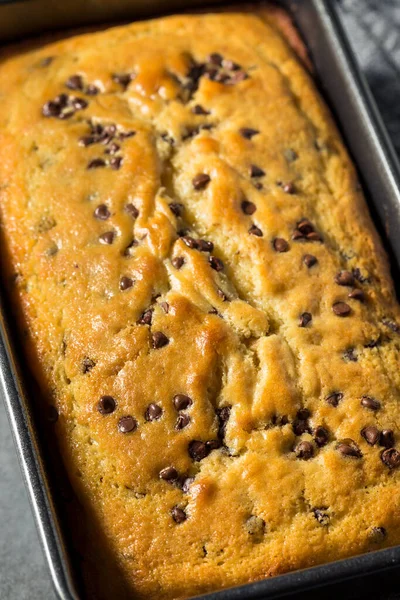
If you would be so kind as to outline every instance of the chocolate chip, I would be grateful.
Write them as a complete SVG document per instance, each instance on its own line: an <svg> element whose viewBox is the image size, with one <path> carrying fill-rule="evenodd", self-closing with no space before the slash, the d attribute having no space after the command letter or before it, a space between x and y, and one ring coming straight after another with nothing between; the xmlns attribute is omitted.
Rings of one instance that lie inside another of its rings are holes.
<svg viewBox="0 0 400 600"><path fill-rule="evenodd" d="M377 443L380 433L379 435L379 430L374 426L366 426L360 431L361 435L364 439L369 445L373 446Z"/></svg>
<svg viewBox="0 0 400 600"><path fill-rule="evenodd" d="M191 406L193 403L192 399L188 396L184 394L176 394L173 399L173 402L175 409L179 411L184 410Z"/></svg>
<svg viewBox="0 0 400 600"><path fill-rule="evenodd" d="M94 217L100 220L107 220L111 215L111 214L108 208L105 204L100 204L102 205L97 206L94 212Z"/></svg>
<svg viewBox="0 0 400 600"><path fill-rule="evenodd" d="M131 203L130 203L125 206L125 210L131 217L135 219L139 216L139 212L137 208Z"/></svg>
<svg viewBox="0 0 400 600"><path fill-rule="evenodd" d="M190 422L190 420L191 420L189 415L183 413L179 415L176 422L175 427L176 430L180 430L186 427Z"/></svg>
<svg viewBox="0 0 400 600"><path fill-rule="evenodd" d="M105 396L101 396L98 402L97 407L98 411L103 415L110 414L116 409L116 402L114 398L112 396L108 395L103 395Z"/></svg>
<svg viewBox="0 0 400 600"><path fill-rule="evenodd" d="M125 276L124 276L120 278L119 287L121 291L124 291L132 287L134 283L134 280L129 277Z"/></svg>
<svg viewBox="0 0 400 600"><path fill-rule="evenodd" d="M54 99L54 102L58 104L63 108L67 106L70 101L70 96L69 96L66 94L63 93L59 95Z"/></svg>
<svg viewBox="0 0 400 600"><path fill-rule="evenodd" d="M284 151L284 156L286 160L290 163L295 161L298 157L297 153L292 149L289 148Z"/></svg>
<svg viewBox="0 0 400 600"><path fill-rule="evenodd" d="M263 189L263 184L260 182L253 182L253 185L255 189L259 190Z"/></svg>
<svg viewBox="0 0 400 600"><path fill-rule="evenodd" d="M295 229L291 236L294 241L296 241L300 239L303 240L305 236L297 229Z"/></svg>
<svg viewBox="0 0 400 600"><path fill-rule="evenodd" d="M187 518L186 512L181 508L177 505L175 505L171 510L171 515L174 521L178 524L184 522Z"/></svg>
<svg viewBox="0 0 400 600"><path fill-rule="evenodd" d="M209 452L210 452L215 449L217 449L221 447L221 441L219 440L210 440L206 442L206 446Z"/></svg>
<svg viewBox="0 0 400 600"><path fill-rule="evenodd" d="M104 126L102 133L104 137L103 143L108 143L112 137L113 138L115 136L117 129L116 125L114 124L111 124Z"/></svg>
<svg viewBox="0 0 400 600"><path fill-rule="evenodd" d="M109 163L111 168L114 170L118 170L120 169L122 165L123 159L121 156L118 156L111 158Z"/></svg>
<svg viewBox="0 0 400 600"><path fill-rule="evenodd" d="M325 399L327 403L334 407L337 407L339 403L343 398L343 396L344 396L342 392L334 392L330 394Z"/></svg>
<svg viewBox="0 0 400 600"><path fill-rule="evenodd" d="M134 77L134 74L124 73L120 73L118 74L114 74L112 75L112 79L117 83L121 85L125 90Z"/></svg>
<svg viewBox="0 0 400 600"><path fill-rule="evenodd" d="M84 87L84 84L83 79L81 75L72 75L65 83L66 87L72 90L78 90L82 91Z"/></svg>
<svg viewBox="0 0 400 600"><path fill-rule="evenodd" d="M249 215L253 215L256 210L256 206L254 203L247 200L243 200L241 204L241 209L244 214Z"/></svg>
<svg viewBox="0 0 400 600"><path fill-rule="evenodd" d="M104 133L104 128L102 124L100 123L94 123L93 121L89 121L90 130L93 135L100 136Z"/></svg>
<svg viewBox="0 0 400 600"><path fill-rule="evenodd" d="M121 148L119 144L115 143L111 143L105 150L105 153L108 154L113 155L117 153L120 149Z"/></svg>
<svg viewBox="0 0 400 600"><path fill-rule="evenodd" d="M188 89L192 93L196 91L198 88L200 77L204 74L205 68L205 64L198 64L193 62L188 72L187 77L189 81L183 84L184 89Z"/></svg>
<svg viewBox="0 0 400 600"><path fill-rule="evenodd" d="M104 233L99 236L99 240L102 244L106 244L109 245L113 243L115 236L115 232L111 231L109 231Z"/></svg>
<svg viewBox="0 0 400 600"><path fill-rule="evenodd" d="M224 268L224 264L222 260L214 256L210 256L209 259L209 263L212 268L218 272L222 271Z"/></svg>
<svg viewBox="0 0 400 600"><path fill-rule="evenodd" d="M186 236L186 235L181 237L182 241L186 244L185 245L192 249L198 249L199 247L199 240L196 239L190 236Z"/></svg>
<svg viewBox="0 0 400 600"><path fill-rule="evenodd" d="M314 227L311 222L308 219L304 218L297 223L297 229L301 234L305 236L314 231Z"/></svg>
<svg viewBox="0 0 400 600"><path fill-rule="evenodd" d="M373 543L381 543L386 538L387 534L386 529L383 527L373 527L368 531L368 536Z"/></svg>
<svg viewBox="0 0 400 600"><path fill-rule="evenodd" d="M128 415L127 416L121 417L118 422L118 430L122 433L128 433L132 432L136 430L138 425L137 421L132 416Z"/></svg>
<svg viewBox="0 0 400 600"><path fill-rule="evenodd" d="M95 367L95 363L96 365L95 361L88 357L84 357L83 362L82 360L82 365L81 369L83 374L85 374Z"/></svg>
<svg viewBox="0 0 400 600"><path fill-rule="evenodd" d="M385 448L389 448L393 447L395 442L393 430L389 429L385 429L381 431L379 438L379 445L385 447Z"/></svg>
<svg viewBox="0 0 400 600"><path fill-rule="evenodd" d="M192 184L195 190L200 190L204 189L208 185L211 180L210 176L204 173L198 173L192 180Z"/></svg>
<svg viewBox="0 0 400 600"><path fill-rule="evenodd" d="M262 231L259 227L254 224L248 230L249 233L258 237L262 237L263 236L263 232Z"/></svg>
<svg viewBox="0 0 400 600"><path fill-rule="evenodd" d="M184 209L184 205L180 203L176 203L174 202L169 204L169 207L172 213L177 217L178 217L182 216Z"/></svg>
<svg viewBox="0 0 400 600"><path fill-rule="evenodd" d="M97 140L94 136L90 135L88 136L84 136L80 138L79 137L78 143L80 146L87 147L97 142Z"/></svg>
<svg viewBox="0 0 400 600"><path fill-rule="evenodd" d="M61 111L60 107L57 103L53 101L48 101L50 102L45 103L42 108L42 112L43 116L48 117L55 117L59 116Z"/></svg>
<svg viewBox="0 0 400 600"><path fill-rule="evenodd" d="M157 420L161 417L163 412L162 408L158 405L154 403L150 403L152 404L149 404L145 412L145 420L150 422L151 421Z"/></svg>
<svg viewBox="0 0 400 600"><path fill-rule="evenodd" d="M381 452L381 459L383 463L391 469L396 468L400 466L400 452L394 448L388 448L390 449L386 449Z"/></svg>
<svg viewBox="0 0 400 600"><path fill-rule="evenodd" d="M356 362L359 360L358 359L355 348L348 348L343 354L343 360L346 362Z"/></svg>
<svg viewBox="0 0 400 600"><path fill-rule="evenodd" d="M106 163L104 159L100 158L94 158L88 163L87 168L88 170L92 170L97 168L101 168L106 166Z"/></svg>
<svg viewBox="0 0 400 600"><path fill-rule="evenodd" d="M85 91L86 94L92 96L97 95L100 91L100 89L94 84L88 84Z"/></svg>
<svg viewBox="0 0 400 600"><path fill-rule="evenodd" d="M173 258L171 261L172 265L178 270L183 266L184 262L185 262L183 257L178 256L178 257Z"/></svg>
<svg viewBox="0 0 400 600"><path fill-rule="evenodd" d="M303 256L303 261L305 265L309 268L310 268L315 265L318 261L316 257L310 254L307 254Z"/></svg>
<svg viewBox="0 0 400 600"><path fill-rule="evenodd" d="M364 302L365 298L365 295L363 291L359 289L354 289L348 294L348 298L356 300L362 302Z"/></svg>
<svg viewBox="0 0 400 600"><path fill-rule="evenodd" d="M137 322L138 324L147 325L151 325L152 321L153 311L154 310L150 308L145 311L144 311L140 317Z"/></svg>
<svg viewBox="0 0 400 600"><path fill-rule="evenodd" d="M55 406L51 405L48 407L47 414L47 420L48 422L53 424L57 422L59 417L59 414Z"/></svg>
<svg viewBox="0 0 400 600"><path fill-rule="evenodd" d="M310 431L310 427L308 421L309 413L304 411L298 411L297 415L292 424L292 430L296 436L300 436L305 433Z"/></svg>
<svg viewBox="0 0 400 600"><path fill-rule="evenodd" d="M345 286L350 286L354 285L354 277L352 273L348 271L340 271L335 277L335 281L338 285Z"/></svg>
<svg viewBox="0 0 400 600"><path fill-rule="evenodd" d="M203 252L212 252L214 248L214 246L213 242L206 240L201 239L197 240L197 249Z"/></svg>
<svg viewBox="0 0 400 600"><path fill-rule="evenodd" d="M205 442L194 440L189 443L188 449L189 455L194 461L198 462L205 458L209 454L209 450Z"/></svg>
<svg viewBox="0 0 400 600"><path fill-rule="evenodd" d="M265 176L265 172L259 167L256 165L252 164L251 166L250 164L250 177L260 177Z"/></svg>
<svg viewBox="0 0 400 600"><path fill-rule="evenodd" d="M163 469L159 472L159 477L165 481L171 482L175 482L178 478L178 473L176 469L172 466L170 466Z"/></svg>
<svg viewBox="0 0 400 600"><path fill-rule="evenodd" d="M320 508L313 508L312 511L317 521L323 526L328 526L330 522L330 518L328 513L326 511L326 507L322 507Z"/></svg>
<svg viewBox="0 0 400 600"><path fill-rule="evenodd" d="M256 135L260 133L259 130L254 129L250 128L241 128L239 131L240 134L246 139L250 140Z"/></svg>
<svg viewBox="0 0 400 600"><path fill-rule="evenodd" d="M70 97L70 103L75 110L82 110L88 107L88 103L85 99L76 97Z"/></svg>
<svg viewBox="0 0 400 600"><path fill-rule="evenodd" d="M295 448L295 453L297 457L303 460L307 460L311 459L314 455L314 448L311 442L305 441L301 441Z"/></svg>
<svg viewBox="0 0 400 600"><path fill-rule="evenodd" d="M209 115L210 113L210 111L208 111L201 106L202 105L197 104L192 108L192 112L197 115Z"/></svg>
<svg viewBox="0 0 400 600"><path fill-rule="evenodd" d="M199 125L197 126L187 126L184 128L184 132L182 134L182 140L184 141L188 139L192 138L199 134L200 130L203 129L208 129L212 126L205 126Z"/></svg>
<svg viewBox="0 0 400 600"><path fill-rule="evenodd" d="M351 312L351 309L349 305L344 302L339 302L333 303L332 309L335 315L339 316L340 317L344 317L348 316Z"/></svg>
<svg viewBox="0 0 400 600"><path fill-rule="evenodd" d="M223 58L221 54L217 53L211 53L207 58L207 62L208 62L214 65L221 66Z"/></svg>
<svg viewBox="0 0 400 600"><path fill-rule="evenodd" d="M309 312L305 312L301 314L299 320L299 327L306 327L312 320L312 316Z"/></svg>
<svg viewBox="0 0 400 600"><path fill-rule="evenodd" d="M329 434L328 430L324 427L323 426L319 426L315 428L314 433L314 439L318 447L322 447L326 445L328 443L329 439Z"/></svg>
<svg viewBox="0 0 400 600"><path fill-rule="evenodd" d="M226 426L230 416L232 406L228 405L216 410L217 417L218 419L218 435L221 440L225 435L226 427Z"/></svg>
<svg viewBox="0 0 400 600"><path fill-rule="evenodd" d="M379 410L381 407L381 403L377 400L371 397L367 396L363 396L361 400L361 406L370 410L375 411Z"/></svg>
<svg viewBox="0 0 400 600"><path fill-rule="evenodd" d="M289 245L287 241L285 239L281 238L275 238L272 243L273 247L275 251L280 253L287 252L289 249Z"/></svg>
<svg viewBox="0 0 400 600"><path fill-rule="evenodd" d="M311 415L310 411L306 408L301 408L303 409L299 409L296 415L297 418L301 420L305 420L309 418Z"/></svg>
<svg viewBox="0 0 400 600"><path fill-rule="evenodd" d="M294 194L296 190L293 182L287 182L282 184L282 188L285 193L290 194Z"/></svg>
<svg viewBox="0 0 400 600"><path fill-rule="evenodd" d="M322 242L323 240L321 234L315 231L311 232L306 235L306 239L309 241L313 241Z"/></svg>
<svg viewBox="0 0 400 600"><path fill-rule="evenodd" d="M336 448L343 456L347 457L362 458L362 453L355 441L349 438L341 440L337 443Z"/></svg>
<svg viewBox="0 0 400 600"><path fill-rule="evenodd" d="M66 119L72 117L76 111L86 108L88 105L87 101L82 98L79 98L62 93L54 99L45 103L42 108L42 114L46 117L56 117L60 119Z"/></svg>
<svg viewBox="0 0 400 600"><path fill-rule="evenodd" d="M283 415L279 417L277 417L276 421L276 425L281 426L283 426L289 423L289 418L287 415Z"/></svg>
<svg viewBox="0 0 400 600"><path fill-rule="evenodd" d="M151 335L152 343L152 347L155 349L159 349L169 344L169 340L167 336L163 333L159 331L156 332Z"/></svg>

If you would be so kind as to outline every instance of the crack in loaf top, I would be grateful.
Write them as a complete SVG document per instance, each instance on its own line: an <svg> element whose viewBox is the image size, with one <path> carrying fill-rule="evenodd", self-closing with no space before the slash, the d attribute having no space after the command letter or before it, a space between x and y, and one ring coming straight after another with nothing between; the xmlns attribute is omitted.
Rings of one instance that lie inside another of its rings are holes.
<svg viewBox="0 0 400 600"><path fill-rule="evenodd" d="M385 258L367 212L355 174L337 132L310 79L278 31L281 19L267 9L262 17L245 14L186 15L130 25L5 55L0 68L0 200L7 276L24 333L23 339L32 372L46 401L71 482L83 508L88 530L83 568L91 573L88 585L94 597L179 598L400 542L398 503L399 343L400 321Z"/></svg>

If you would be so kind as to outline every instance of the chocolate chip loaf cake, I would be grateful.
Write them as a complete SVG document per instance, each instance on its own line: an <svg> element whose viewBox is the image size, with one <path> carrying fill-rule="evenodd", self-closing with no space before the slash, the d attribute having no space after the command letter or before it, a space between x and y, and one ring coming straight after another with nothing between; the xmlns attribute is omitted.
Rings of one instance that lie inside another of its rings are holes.
<svg viewBox="0 0 400 600"><path fill-rule="evenodd" d="M44 420L50 416L78 506L75 519L88 599L178 599L400 543L400 314L383 249L370 219L353 167L330 116L305 68L283 34L281 18L268 8L259 15L239 13L173 16L4 52L0 67L0 196L3 269L20 324L29 367L41 391L32 395Z"/></svg>

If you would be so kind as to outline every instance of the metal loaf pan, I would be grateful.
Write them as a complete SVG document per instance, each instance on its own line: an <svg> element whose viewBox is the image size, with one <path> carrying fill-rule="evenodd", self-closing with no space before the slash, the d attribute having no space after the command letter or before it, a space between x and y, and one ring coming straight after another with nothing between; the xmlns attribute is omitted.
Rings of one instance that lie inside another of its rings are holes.
<svg viewBox="0 0 400 600"><path fill-rule="evenodd" d="M373 217L390 257L395 281L400 270L400 167L368 88L360 71L340 23L334 3L329 0L281 0L281 4L290 12L308 48L322 92L333 112L359 171ZM3 393L8 414L40 538L58 597L63 600L76 600L84 598L79 593L78 577L63 528L63 517L54 500L57 486L49 474L47 454L35 424L35 409L32 390L23 369L23 361L18 352L18 343L10 326L12 321L4 298L0 299L0 389ZM148 7L141 1L118 0L112 3L90 1L83 4L78 0L71 0L67 5L50 0L22 0L16 2L0 0L0 41L19 38L46 30L100 22L149 16L172 10L186 10L197 4L174 0L173 4L157 2ZM202 596L206 600L253 600L265 598L279 598L290 595L343 581L359 582L368 574L400 567L400 546L354 557ZM214 2L207 0L201 8ZM324 592L324 598L330 597L329 592Z"/></svg>

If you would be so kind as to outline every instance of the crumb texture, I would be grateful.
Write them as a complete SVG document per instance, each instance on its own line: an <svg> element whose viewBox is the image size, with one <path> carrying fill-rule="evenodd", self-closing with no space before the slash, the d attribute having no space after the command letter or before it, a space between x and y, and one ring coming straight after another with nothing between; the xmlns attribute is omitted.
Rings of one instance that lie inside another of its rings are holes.
<svg viewBox="0 0 400 600"><path fill-rule="evenodd" d="M313 83L267 11L260 16L242 13L174 16L73 37L42 46L5 52L0 60L0 196L3 269L20 325L30 368L45 402L40 412L56 434L78 509L82 565L90 598L177 599L400 543L399 483L400 369L400 315L386 261L351 163L332 120Z"/></svg>

